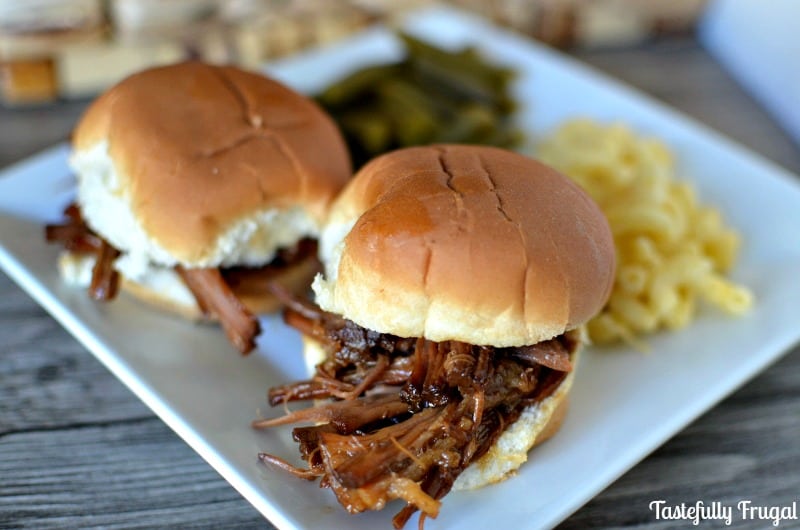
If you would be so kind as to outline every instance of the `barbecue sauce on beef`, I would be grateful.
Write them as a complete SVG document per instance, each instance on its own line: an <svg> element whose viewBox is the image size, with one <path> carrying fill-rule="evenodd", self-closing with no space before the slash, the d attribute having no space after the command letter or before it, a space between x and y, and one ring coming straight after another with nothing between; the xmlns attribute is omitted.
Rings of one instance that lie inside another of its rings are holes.
<svg viewBox="0 0 800 530"><path fill-rule="evenodd" d="M275 258L265 266L197 269L186 269L176 265L176 270L195 297L200 308L206 315L217 317L231 342L245 355L255 348L255 337L261 332L258 320L239 300L239 296L265 294L271 281L280 270L316 256L316 240L304 239L292 247L279 250ZM69 251L93 255L96 259L88 292L93 299L100 301L109 301L116 297L119 285L119 275L113 267L113 262L119 255L119 251L92 230L85 222L77 205L72 203L65 210L65 223L45 226L45 237L48 242L60 243Z"/></svg>
<svg viewBox="0 0 800 530"><path fill-rule="evenodd" d="M400 529L417 510L422 511L421 518L438 514L439 500L447 494L460 473L487 452L508 425L516 421L526 407L551 395L571 369L570 355L579 343L575 332L530 347L498 348L472 345L457 341L435 342L420 338L402 338L365 329L335 314L326 312L313 304L280 291L285 307L284 320L321 344L328 354L311 379L269 389L268 398L272 406L300 400L329 398L333 400L274 419L253 422L256 428L298 423L314 423L293 429L293 436L309 469L300 469L273 455L261 454L260 459L307 479L319 478L321 486L332 489L341 505L351 513L383 508L387 501L398 498L408 503L393 519L394 526Z"/></svg>

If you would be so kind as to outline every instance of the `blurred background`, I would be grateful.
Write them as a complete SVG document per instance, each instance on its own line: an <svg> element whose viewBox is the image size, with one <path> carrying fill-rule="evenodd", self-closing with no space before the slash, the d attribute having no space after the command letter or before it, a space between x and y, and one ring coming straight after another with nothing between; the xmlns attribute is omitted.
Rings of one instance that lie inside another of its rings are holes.
<svg viewBox="0 0 800 530"><path fill-rule="evenodd" d="M130 73L152 65L192 58L256 68L269 60L340 39L376 21L390 24L408 11L429 3L424 0L349 0L333 2L321 0L26 0L1 0L0 7L0 97L6 106L32 105L93 95ZM504 0L489 2L477 0L452 0L448 2L477 13L544 42L562 48L623 46L691 31L707 0Z"/></svg>
<svg viewBox="0 0 800 530"><path fill-rule="evenodd" d="M193 58L257 69L270 61L307 49L330 44L377 22L392 26L408 12L436 2L429 0L67 0L0 0L0 168L57 141L63 141L89 99L124 77L146 67ZM500 25L567 52L675 105L675 101L658 93L660 85L653 77L653 59L678 50L676 60L685 64L677 70L682 79L670 79L664 91L684 86L695 94L684 94L679 107L759 151L758 133L748 139L728 130L724 112L712 112L710 124L701 104L694 113L691 95L704 105L719 105L712 94L693 88L719 65L796 143L800 143L800 106L794 103L800 88L800 36L796 26L800 16L800 3L795 0L770 0L767 9L761 0L481 0L439 0L487 18Z"/></svg>

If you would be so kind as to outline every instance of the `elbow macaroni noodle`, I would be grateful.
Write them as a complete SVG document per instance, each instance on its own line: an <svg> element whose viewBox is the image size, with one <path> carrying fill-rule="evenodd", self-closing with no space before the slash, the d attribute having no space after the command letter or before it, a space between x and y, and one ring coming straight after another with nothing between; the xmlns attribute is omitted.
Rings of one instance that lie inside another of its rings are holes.
<svg viewBox="0 0 800 530"><path fill-rule="evenodd" d="M569 176L584 188L599 205L608 218L617 249L617 274L611 296L604 310L588 324L589 337L598 344L622 340L637 344L639 335L662 329L678 329L687 325L695 314L699 299L712 304L732 314L741 314L753 304L750 290L728 280L725 276L734 263L740 242L738 234L724 225L719 211L698 203L695 191L690 184L676 180L672 154L662 142L634 135L627 127L618 124L608 126L587 120L573 120L564 124L540 144L537 154L540 159Z"/></svg>

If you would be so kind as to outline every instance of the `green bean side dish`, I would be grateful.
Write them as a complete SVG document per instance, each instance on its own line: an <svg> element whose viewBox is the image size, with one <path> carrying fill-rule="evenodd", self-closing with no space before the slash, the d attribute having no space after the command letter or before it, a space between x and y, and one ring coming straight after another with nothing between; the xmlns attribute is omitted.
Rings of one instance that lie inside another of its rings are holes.
<svg viewBox="0 0 800 530"><path fill-rule="evenodd" d="M517 105L510 93L510 85L516 74L509 68L491 64L472 47L453 52L440 49L404 33L397 33L406 47L406 57L399 62L362 68L327 88L315 98L332 116L341 128L350 148L356 168L375 156L397 148L435 143L485 144L508 148L518 147L524 140L524 134L513 125L512 118Z"/></svg>

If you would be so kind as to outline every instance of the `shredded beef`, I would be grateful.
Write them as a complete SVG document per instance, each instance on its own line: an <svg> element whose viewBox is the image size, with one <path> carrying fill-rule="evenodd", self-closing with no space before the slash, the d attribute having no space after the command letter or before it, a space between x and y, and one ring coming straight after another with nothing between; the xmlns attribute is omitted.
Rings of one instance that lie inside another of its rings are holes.
<svg viewBox="0 0 800 530"><path fill-rule="evenodd" d="M195 297L199 306L205 314L216 316L219 320L229 340L241 353L246 354L255 348L255 337L260 333L260 325L257 319L241 302L224 280L218 268L192 269L176 266L176 270Z"/></svg>
<svg viewBox="0 0 800 530"><path fill-rule="evenodd" d="M240 297L265 295L270 281L284 268L315 257L317 244L313 239L302 239L296 245L280 250L270 263L262 267L243 267L196 269L187 269L176 265L175 269L194 296L201 310L208 315L217 317L230 340L242 353L249 353L255 346L255 337L261 332L258 320L240 301ZM120 252L88 226L81 215L80 208L74 203L65 209L65 222L61 224L50 224L45 227L45 240L62 244L69 251L91 255L95 257L91 283L88 291L91 298L101 301L108 301L116 297L119 286L119 275L113 265Z"/></svg>
<svg viewBox="0 0 800 530"><path fill-rule="evenodd" d="M91 230L85 222L77 205L71 204L63 211L67 221L61 224L50 224L45 226L45 239L49 242L61 243L68 251L93 255L95 259L88 294L92 299L100 301L108 301L116 297L119 285L119 275L113 267L113 262L119 256L119 251L98 235Z"/></svg>
<svg viewBox="0 0 800 530"><path fill-rule="evenodd" d="M317 425L295 428L292 434L309 469L300 469L273 455L261 454L260 459L304 478L319 477L321 486L332 489L341 505L351 513L381 508L392 499L403 499L408 505L393 518L394 527L401 528L416 510L422 512L420 518L437 516L440 499L448 493L461 471L485 454L507 426L517 420L524 408L551 395L572 368L569 357L577 345L577 338L569 334L532 346L512 348L477 346L457 341L435 342L420 338L401 338L367 329L280 290L275 293L285 302L284 320L321 344L327 353L312 379L269 389L269 401L273 406L291 401L330 398L335 400L273 419L256 421L253 425L258 428L299 423L313 423Z"/></svg>
<svg viewBox="0 0 800 530"><path fill-rule="evenodd" d="M89 295L93 300L104 301L115 298L118 291L119 283L119 274L113 266L115 259L120 255L119 251L104 240L101 240L93 270L89 288L88 289Z"/></svg>
<svg viewBox="0 0 800 530"><path fill-rule="evenodd" d="M227 285L240 297L248 296L252 297L263 296L270 292L269 286L276 276L289 267L307 260L316 260L317 248L317 241L308 237L300 240L294 245L278 250L275 256L268 264L256 267L236 266L219 268L221 273Z"/></svg>
<svg viewBox="0 0 800 530"><path fill-rule="evenodd" d="M45 237L48 242L59 242L68 250L76 252L82 252L93 253L99 251L102 243L102 239L89 229L82 217L79 209L76 204L71 204L65 209L64 214L67 220L62 224L50 224L45 227Z"/></svg>

